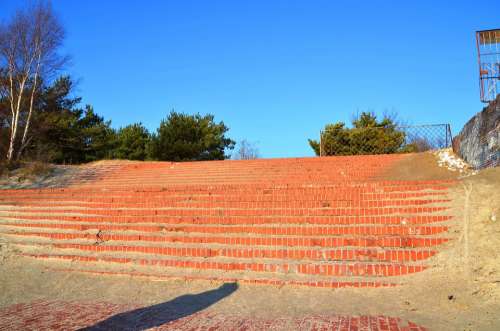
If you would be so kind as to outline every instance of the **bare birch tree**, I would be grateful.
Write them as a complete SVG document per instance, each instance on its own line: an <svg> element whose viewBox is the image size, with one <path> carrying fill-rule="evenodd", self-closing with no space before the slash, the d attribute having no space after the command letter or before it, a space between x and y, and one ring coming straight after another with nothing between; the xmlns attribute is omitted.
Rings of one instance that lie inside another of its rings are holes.
<svg viewBox="0 0 500 331"><path fill-rule="evenodd" d="M236 151L235 158L235 159L240 160L250 160L259 158L259 152L257 147L252 143L245 139L243 139L238 143L238 147Z"/></svg>
<svg viewBox="0 0 500 331"><path fill-rule="evenodd" d="M10 107L10 139L6 157L9 162L15 157L19 158L30 141L29 132L37 92L43 79L48 79L63 66L67 58L60 56L58 51L64 39L64 30L49 4L41 1L38 4L27 9L18 11L14 16L11 21L0 26L0 67L5 68L7 81L6 92ZM19 143L17 138L20 133L22 133Z"/></svg>

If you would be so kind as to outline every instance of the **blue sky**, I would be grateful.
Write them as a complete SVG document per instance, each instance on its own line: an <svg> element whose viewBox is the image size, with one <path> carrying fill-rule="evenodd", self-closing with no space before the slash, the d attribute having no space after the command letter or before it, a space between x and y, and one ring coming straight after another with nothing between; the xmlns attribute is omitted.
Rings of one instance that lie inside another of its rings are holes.
<svg viewBox="0 0 500 331"><path fill-rule="evenodd" d="M450 123L455 134L469 118L483 106L479 101L477 65L474 30L500 28L500 1L294 1L180 1L113 1L91 0L81 1L51 0L68 32L64 50L74 58L67 72L80 81L76 94L117 127L136 122L143 122L150 130L154 130L171 109L188 113L212 113L230 127L229 136L236 140L246 139L257 144L262 157L313 156L307 138L317 138L320 130L326 123L349 120L356 111L371 110L381 113L385 110L397 111L401 118L412 124ZM0 0L0 19L5 20L27 2L17 0Z"/></svg>

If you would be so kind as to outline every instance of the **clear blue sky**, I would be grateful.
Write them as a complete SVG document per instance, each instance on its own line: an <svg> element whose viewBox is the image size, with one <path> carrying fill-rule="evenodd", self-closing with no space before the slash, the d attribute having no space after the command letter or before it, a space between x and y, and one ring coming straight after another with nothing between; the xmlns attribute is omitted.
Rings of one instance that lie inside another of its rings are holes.
<svg viewBox="0 0 500 331"><path fill-rule="evenodd" d="M189 113L212 113L230 127L229 135L236 140L244 138L257 143L263 157L305 156L313 155L306 138L316 138L320 129L328 122L349 121L355 111L372 110L380 113L387 109L396 111L412 124L450 123L455 134L475 112L480 110L474 30L500 27L500 1L322 1L159 1L81 1L51 0L67 30L65 49L74 59L67 71L80 81L76 94L81 96L116 127L140 121L153 131L171 109ZM5 19L26 2L18 0L0 0L0 19Z"/></svg>

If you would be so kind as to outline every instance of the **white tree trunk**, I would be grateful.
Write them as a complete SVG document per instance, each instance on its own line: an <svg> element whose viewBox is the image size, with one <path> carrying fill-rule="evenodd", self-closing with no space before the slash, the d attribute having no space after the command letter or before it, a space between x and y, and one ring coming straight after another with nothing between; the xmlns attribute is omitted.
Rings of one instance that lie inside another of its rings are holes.
<svg viewBox="0 0 500 331"><path fill-rule="evenodd" d="M38 55L37 63L36 68L34 75L33 84L30 98L30 102L28 114L23 134L21 141L21 144L17 155L17 159L19 159L20 158L22 153L28 142L27 140L26 140L30 125L33 108L34 98L36 91L37 84L40 66L41 54L42 56L41 51Z"/></svg>
<svg viewBox="0 0 500 331"><path fill-rule="evenodd" d="M7 160L10 161L12 160L14 154L15 142L16 139L20 113L21 109L21 103L26 81L27 80L26 75L20 83L16 106L11 105L11 109L14 109L11 125L12 129L11 130L11 135L9 144L9 148L7 154ZM11 99L12 103L14 100L14 96ZM13 90L13 87L10 88Z"/></svg>
<svg viewBox="0 0 500 331"><path fill-rule="evenodd" d="M9 100L11 111L11 124L10 128L11 130L9 148L6 156L8 161L12 160L13 149L15 137L15 133L14 131L16 114L14 104L15 104L14 97L14 92L13 85L14 85L11 66L9 68L9 89L10 91Z"/></svg>

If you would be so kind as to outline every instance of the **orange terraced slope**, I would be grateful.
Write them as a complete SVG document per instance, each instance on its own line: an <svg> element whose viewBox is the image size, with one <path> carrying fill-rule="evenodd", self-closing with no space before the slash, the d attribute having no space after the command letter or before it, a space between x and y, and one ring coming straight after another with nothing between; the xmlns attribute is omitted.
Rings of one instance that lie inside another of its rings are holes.
<svg viewBox="0 0 500 331"><path fill-rule="evenodd" d="M90 165L66 187L44 189L0 190L0 234L24 256L45 261L49 267L102 274L128 274L195 279L237 280L241 282L268 284L289 284L328 287L357 286L392 286L404 282L405 278L427 269L429 260L451 236L448 230L453 221L449 209L448 191L452 183L448 181L377 181L378 175L407 156L403 155L364 156L177 163L165 162L104 162Z"/></svg>

